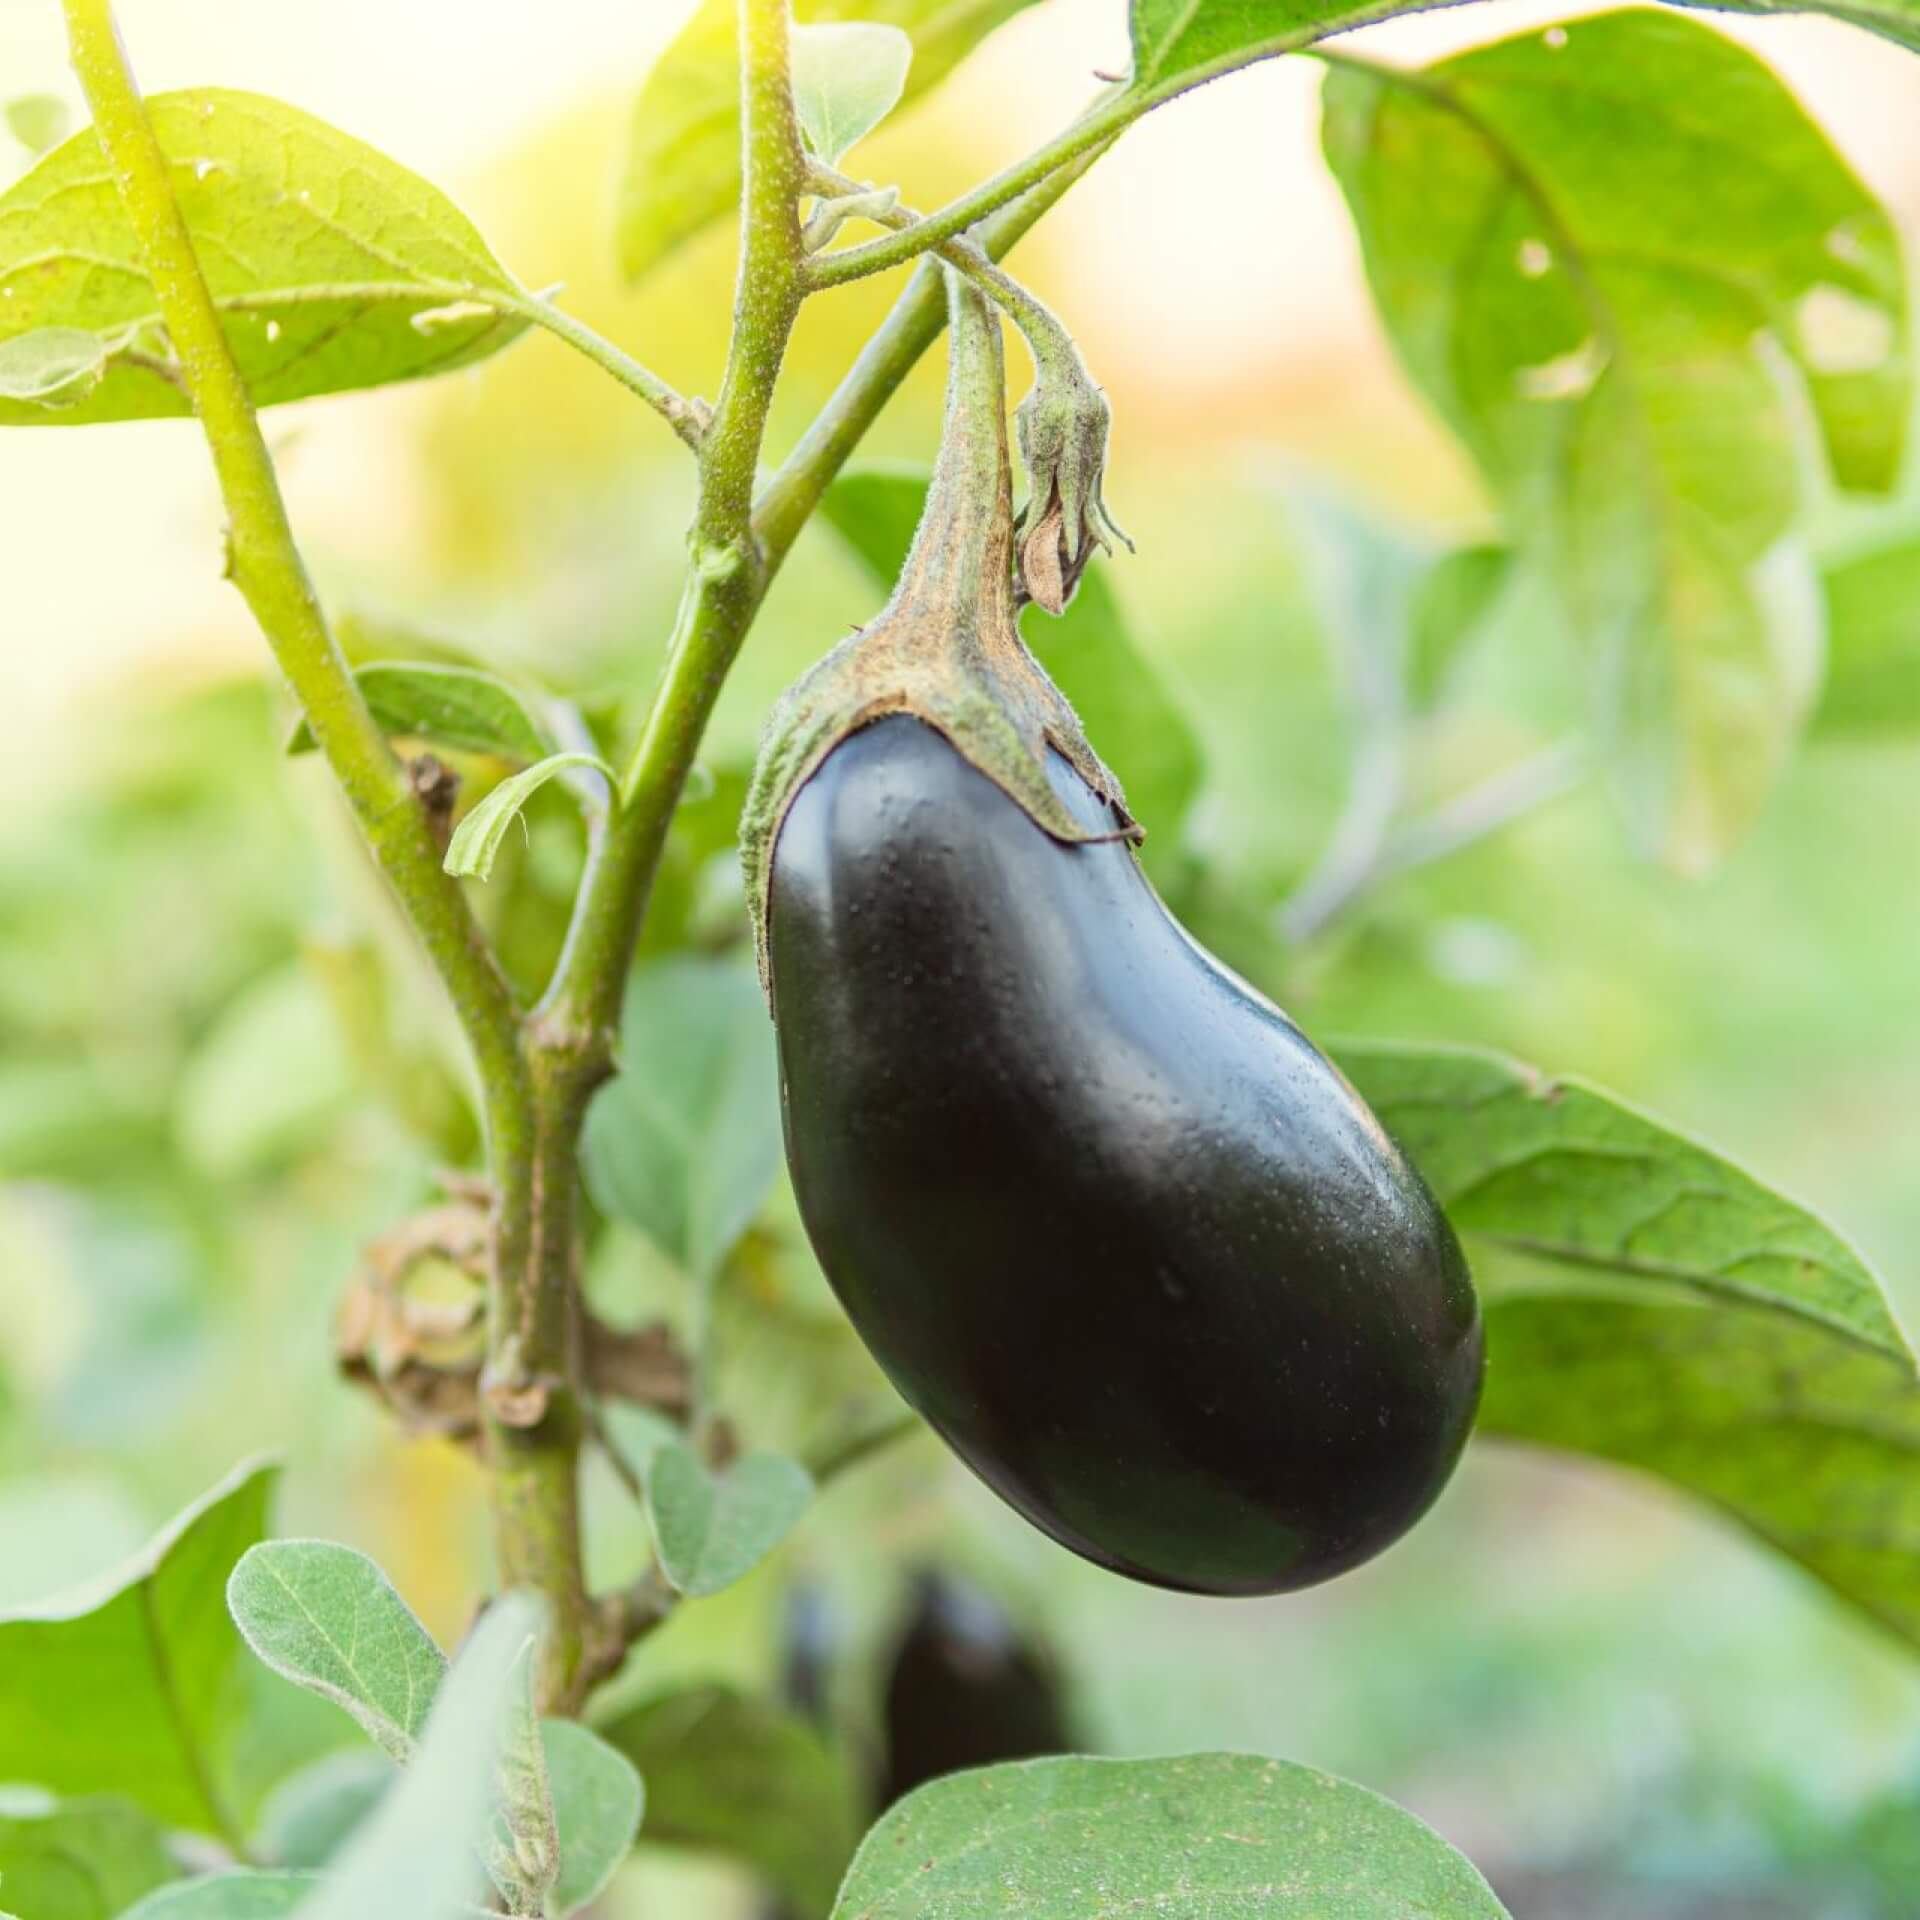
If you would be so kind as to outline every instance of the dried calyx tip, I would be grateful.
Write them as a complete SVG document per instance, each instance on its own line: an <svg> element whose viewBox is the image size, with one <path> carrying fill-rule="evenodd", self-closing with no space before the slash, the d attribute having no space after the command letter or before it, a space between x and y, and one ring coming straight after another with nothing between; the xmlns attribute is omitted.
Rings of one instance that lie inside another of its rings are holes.
<svg viewBox="0 0 1920 1920"><path fill-rule="evenodd" d="M1043 362L1036 385L1015 413L1022 456L1031 490L1017 528L1019 585L1022 595L1055 616L1064 611L1095 548L1110 553L1115 540L1132 551L1132 541L1109 515L1101 495L1111 422L1110 406L1074 353Z"/></svg>

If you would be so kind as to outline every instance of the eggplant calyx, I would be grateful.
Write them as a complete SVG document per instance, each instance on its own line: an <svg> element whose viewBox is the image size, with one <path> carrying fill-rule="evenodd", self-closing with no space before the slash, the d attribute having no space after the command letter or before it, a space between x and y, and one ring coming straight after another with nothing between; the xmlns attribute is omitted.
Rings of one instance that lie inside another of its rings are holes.
<svg viewBox="0 0 1920 1920"><path fill-rule="evenodd" d="M1126 809L1120 784L1094 753L1069 702L1022 642L1015 623L1014 542L1001 335L997 319L975 288L949 272L951 339L947 408L941 448L923 516L894 594L874 622L845 639L787 691L770 716L741 822L741 851L763 985L768 983L767 906L778 833L794 797L840 741L886 714L910 713L944 736L961 756L1009 795L1043 831L1064 844L1144 836ZM1046 765L1050 746L1064 757L1115 817L1113 833L1089 835L1054 793Z"/></svg>

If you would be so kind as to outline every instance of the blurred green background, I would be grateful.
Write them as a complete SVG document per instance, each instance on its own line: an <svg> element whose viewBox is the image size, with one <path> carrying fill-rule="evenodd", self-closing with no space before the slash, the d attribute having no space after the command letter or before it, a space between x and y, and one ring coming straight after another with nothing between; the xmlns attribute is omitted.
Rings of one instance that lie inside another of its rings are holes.
<svg viewBox="0 0 1920 1920"><path fill-rule="evenodd" d="M451 1445L405 1441L333 1372L330 1324L361 1247L475 1151L457 1046L317 767L281 757L289 713L217 579L216 511L195 435L172 423L0 443L9 586L0 668L0 739L16 769L0 819L0 1603L27 1599L105 1568L244 1454L286 1458L282 1527L364 1546L444 1639L458 1637L488 1577L478 1475ZM1591 782L1456 856L1378 885L1304 943L1274 929L1341 812L1355 724L1315 583L1310 495L1332 490L1439 546L1491 527L1466 465L1410 395L1379 339L1314 134L1311 68L1211 89L1148 125L1022 249L1016 263L1073 323L1116 408L1110 501L1140 545L1107 582L1202 747L1205 782L1183 838L1155 849L1157 875L1197 931L1319 1033L1476 1042L1593 1079L1705 1138L1825 1215L1880 1267L1903 1314L1920 1308L1920 744L1808 747L1748 841L1704 883L1639 864ZM1099 1752L1245 1747L1327 1766L1400 1799L1470 1855L1526 1916L1895 1916L1920 1912L1920 1668L1872 1627L1704 1514L1622 1474L1486 1444L1408 1544L1327 1590L1271 1604L1211 1604L1130 1587L1053 1549L918 1440L832 1491L768 1570L647 1642L621 1691L693 1674L773 1686L787 1661L796 1583L831 1622L834 1708L860 1748L915 1565L963 1567L1053 1653L1078 1733ZM652 682L675 600L690 481L681 449L591 369L542 339L439 386L315 404L272 417L293 509L325 593L362 654L414 653L427 635L602 706ZM606 231L621 119L648 52L686 9L548 9L566 56L470 21L430 105L396 78L420 21L389 45L378 8L282 8L242 26L185 1L126 10L151 81L224 80L280 91L437 174L529 285L565 282L567 303L691 390L712 392L731 280L731 237L700 240L633 294L618 288ZM1028 15L858 160L926 206L995 167L1069 111L1118 40L1117 8L1061 2ZM1437 801L1566 734L1581 688L1516 595L1411 743L1414 793ZM728 1283L734 1406L749 1437L777 1444L805 1419L786 1359L803 1341L831 1380L865 1378L782 1203ZM1745 35L1791 78L1914 233L1920 158L1890 130L1920 112L1920 65L1831 26L1788 24ZM723 774L746 762L771 696L878 601L856 559L822 526L796 551L726 695L705 756ZM579 847L559 803L541 807L487 899L529 975L549 952ZM891 282L818 300L804 318L771 439L784 452L889 300ZM667 1917L751 1912L750 1884L734 1870L645 1847L604 1910ZM619 1319L681 1310L681 1281L634 1236L603 1229L595 1295ZM727 864L689 858L671 931L708 949L737 946L745 926ZM867 454L926 461L938 413L937 355L886 414ZM613 1575L636 1564L641 1526L610 1479L594 1486L594 1557ZM66 84L41 30L7 22L5 92ZM1416 53L1509 29L1539 10L1397 27L1384 46ZM1203 190L1220 167L1242 168L1224 209Z"/></svg>

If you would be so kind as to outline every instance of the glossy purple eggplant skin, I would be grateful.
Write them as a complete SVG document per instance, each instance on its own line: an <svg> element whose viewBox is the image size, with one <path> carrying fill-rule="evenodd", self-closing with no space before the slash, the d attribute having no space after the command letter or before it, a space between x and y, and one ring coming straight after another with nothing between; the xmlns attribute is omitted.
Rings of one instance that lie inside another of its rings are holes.
<svg viewBox="0 0 1920 1920"><path fill-rule="evenodd" d="M770 961L789 1165L812 1246L854 1325L898 1389L988 1485L1053 1538L1104 1567L1164 1587L1221 1595L1262 1595L1313 1585L1365 1561L1402 1535L1437 1497L1466 1440L1478 1399L1483 1353L1476 1299L1457 1240L1423 1182L1343 1077L1284 1014L1201 949L1165 910L1127 845L1058 843L923 721L897 714L841 741L796 796L777 839L770 888ZM1055 790L1090 832L1116 823L1065 760L1049 756Z"/></svg>

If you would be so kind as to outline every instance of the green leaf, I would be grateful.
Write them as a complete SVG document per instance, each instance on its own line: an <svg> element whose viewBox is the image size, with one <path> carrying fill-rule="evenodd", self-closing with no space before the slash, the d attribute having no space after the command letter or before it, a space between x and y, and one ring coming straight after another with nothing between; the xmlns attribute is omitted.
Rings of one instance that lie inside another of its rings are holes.
<svg viewBox="0 0 1920 1920"><path fill-rule="evenodd" d="M13 97L4 104L4 116L7 127L16 140L30 152L40 154L56 144L66 135L71 116L66 102L55 94L31 93Z"/></svg>
<svg viewBox="0 0 1920 1920"><path fill-rule="evenodd" d="M182 1882L149 1897L124 1916L122 1920L281 1920L305 1909L303 1904L324 1884L319 1876L305 1872L271 1871L226 1871Z"/></svg>
<svg viewBox="0 0 1920 1920"><path fill-rule="evenodd" d="M806 1720L775 1705L716 1684L668 1693L634 1707L600 1730L606 1739L634 1762L647 1782L646 1842L714 1850L746 1862L800 1909L802 1920L824 1920L861 1834L863 1793L844 1757Z"/></svg>
<svg viewBox="0 0 1920 1920"><path fill-rule="evenodd" d="M644 965L632 977L623 1016L621 1055L631 1065L597 1095L587 1117L582 1158L588 1188L601 1209L637 1227L696 1280L710 1280L757 1214L777 1175L781 1152L777 1069L772 1031L753 966L747 961L681 955Z"/></svg>
<svg viewBox="0 0 1920 1920"><path fill-rule="evenodd" d="M494 1817L503 1740L517 1685L524 1685L523 1654L541 1619L534 1600L511 1593L488 1608L441 1686L415 1758L346 1847L319 1891L301 1911L302 1920L368 1920L368 1916L406 1916L408 1920L453 1920L468 1913L484 1892L478 1861Z"/></svg>
<svg viewBox="0 0 1920 1920"><path fill-rule="evenodd" d="M1130 17L1134 64L1130 92L1142 111L1182 91L1247 64L1308 45L1359 26L1424 9L1427 0L1392 0L1384 6L1353 0L1131 0ZM1706 10L1764 14L1823 13L1879 33L1909 48L1920 49L1920 5L1914 0L1743 0L1731 6L1717 0Z"/></svg>
<svg viewBox="0 0 1920 1920"><path fill-rule="evenodd" d="M1825 685L1812 724L1817 735L1860 739L1909 736L1920 727L1920 539L1904 539L1849 557L1824 573L1828 649Z"/></svg>
<svg viewBox="0 0 1920 1920"><path fill-rule="evenodd" d="M1515 539L1552 560L1562 599L1590 659L1616 789L1642 843L1684 871L1706 868L1750 825L1792 748L1811 699L1821 615L1799 526L1801 495L1794 410L1775 373L1776 355L1797 363L1836 474L1848 486L1884 488L1896 472L1909 403L1904 275L1890 219L1766 66L1704 25L1634 10L1528 33L1412 73L1343 66L1328 76L1325 147L1355 215L1376 300L1409 372L1470 448L1502 501Z"/></svg>
<svg viewBox="0 0 1920 1920"><path fill-rule="evenodd" d="M1415 588L1409 619L1407 679L1410 696L1418 707L1429 708L1440 698L1458 661L1471 647L1511 579L1512 555L1504 546L1484 544L1460 548L1442 555L1431 564Z"/></svg>
<svg viewBox="0 0 1920 1920"><path fill-rule="evenodd" d="M496 676L473 669L443 664L383 661L356 668L354 676L377 722L389 737L422 739L436 745L490 754L526 764L553 753L555 742L518 691ZM315 750L317 744L304 718L294 728L286 748L291 755Z"/></svg>
<svg viewBox="0 0 1920 1920"><path fill-rule="evenodd" d="M1418 1164L1472 1248L1487 1290L1488 1380L1480 1426L1494 1434L1576 1450L1650 1472L1715 1505L1918 1646L1920 1642L1920 1376L1875 1276L1855 1252L1815 1217L1702 1146L1595 1088L1480 1052L1350 1045L1337 1050L1341 1065Z"/></svg>
<svg viewBox="0 0 1920 1920"><path fill-rule="evenodd" d="M963 1911L1016 1913L1028 1920L1075 1920L1132 1910L1203 1915L1212 1920L1504 1920L1506 1912L1473 1866L1412 1816L1364 1788L1298 1765L1235 1753L1146 1760L1061 1757L1000 1765L953 1775L920 1788L893 1807L864 1840L833 1910L835 1920L938 1920Z"/></svg>
<svg viewBox="0 0 1920 1920"><path fill-rule="evenodd" d="M443 864L448 874L488 880L508 830L535 792L556 776L574 769L589 769L600 773L612 787L614 773L601 758L591 753L569 752L553 754L496 785L477 803L454 830Z"/></svg>
<svg viewBox="0 0 1920 1920"><path fill-rule="evenodd" d="M56 1803L43 1813L0 1816L0 1880L8 1900L24 1920L88 1920L119 1913L153 1889L176 1879L180 1870L165 1845L160 1827L146 1814L122 1801L100 1800Z"/></svg>
<svg viewBox="0 0 1920 1920"><path fill-rule="evenodd" d="M263 1533L277 1468L243 1466L175 1521L124 1570L82 1595L0 1615L0 1779L29 1782L57 1793L122 1795L167 1825L230 1837L238 1831L227 1764L248 1707L242 1681L249 1659L223 1604L224 1586L235 1562Z"/></svg>
<svg viewBox="0 0 1920 1920"><path fill-rule="evenodd" d="M1182 825L1204 779L1204 759L1198 736L1154 665L1136 649L1114 592L1098 566L1082 577L1079 590L1062 617L1033 620L1027 642L1078 711L1092 743L1122 782L1131 812L1149 829L1144 855L1150 868L1180 848ZM924 504L928 476L923 468L874 465L841 474L823 498L822 513L884 588L890 588L903 564Z"/></svg>
<svg viewBox="0 0 1920 1920"><path fill-rule="evenodd" d="M647 1473L648 1509L662 1566L674 1588L692 1598L716 1593L745 1576L780 1543L807 1507L814 1491L811 1477L798 1462L776 1453L750 1453L716 1474L688 1447L671 1441L655 1451Z"/></svg>
<svg viewBox="0 0 1920 1920"><path fill-rule="evenodd" d="M266 1803L254 1836L253 1856L283 1868L318 1868L327 1865L368 1817L397 1778L394 1765L381 1754L360 1746L327 1756L284 1781Z"/></svg>
<svg viewBox="0 0 1920 1920"><path fill-rule="evenodd" d="M320 1540L276 1540L251 1547L235 1567L226 1591L233 1619L253 1652L276 1673L344 1708L396 1763L410 1759L447 1666L444 1655L374 1561L355 1550Z"/></svg>
<svg viewBox="0 0 1920 1920"><path fill-rule="evenodd" d="M15 401L51 408L64 408L78 403L100 383L107 363L107 347L95 333L67 327L47 326L0 340L0 402Z"/></svg>
<svg viewBox="0 0 1920 1920"><path fill-rule="evenodd" d="M641 1821L644 1798L641 1776L628 1756L577 1722L549 1718L540 1725L559 1841L560 1869L552 1900L557 1913L568 1914L588 1905L603 1892L632 1847Z"/></svg>
<svg viewBox="0 0 1920 1920"><path fill-rule="evenodd" d="M146 104L187 225L238 364L259 406L427 375L472 363L514 340L528 323L512 308L526 297L464 216L437 189L366 145L277 100L219 88L154 95ZM189 413L186 395L169 374L170 351L132 229L91 127L50 152L0 196L0 341L48 327L92 334L110 361L92 392L59 413L0 394L0 423L91 422Z"/></svg>
<svg viewBox="0 0 1920 1920"><path fill-rule="evenodd" d="M299 1156L327 1133L356 1090L335 1017L309 967L297 960L253 982L226 1006L198 1042L175 1089L174 1134L192 1168L218 1180L262 1173Z"/></svg>
<svg viewBox="0 0 1920 1920"><path fill-rule="evenodd" d="M791 71L796 114L808 147L827 164L836 166L846 153L877 126L899 103L913 58L913 41L897 27L857 21L794 27L791 45Z"/></svg>
<svg viewBox="0 0 1920 1920"><path fill-rule="evenodd" d="M524 1643L516 1665L501 1736L494 1812L483 1849L490 1879L505 1898L508 1913L546 1915L560 1870L559 1843L534 1692L534 1641Z"/></svg>
<svg viewBox="0 0 1920 1920"><path fill-rule="evenodd" d="M617 212L616 240L621 269L631 281L642 277L686 241L734 208L740 187L740 141L735 0L705 0L658 60L634 101ZM910 103L933 88L977 43L1035 0L797 0L796 17L803 26L854 21L903 30L912 42L913 57L901 97Z"/></svg>

